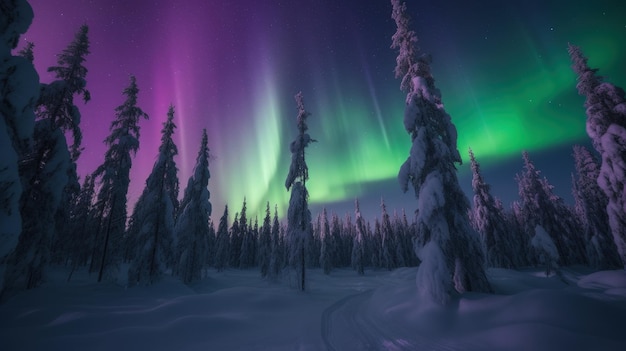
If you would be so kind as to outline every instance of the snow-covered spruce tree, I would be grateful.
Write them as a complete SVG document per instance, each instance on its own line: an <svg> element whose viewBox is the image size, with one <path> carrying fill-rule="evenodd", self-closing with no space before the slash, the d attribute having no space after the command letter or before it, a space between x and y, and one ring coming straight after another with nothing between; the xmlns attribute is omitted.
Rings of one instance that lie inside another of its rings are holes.
<svg viewBox="0 0 626 351"><path fill-rule="evenodd" d="M352 268L356 270L359 275L364 275L364 240L366 230L364 221L361 215L358 199L355 199L355 236L353 242L351 257L351 264Z"/></svg>
<svg viewBox="0 0 626 351"><path fill-rule="evenodd" d="M196 160L193 175L190 177L181 202L180 213L177 218L174 228L174 236L176 240L176 273L185 284L189 284L201 279L204 266L208 252L208 240L210 229L210 217L212 209L208 187L210 177L209 166L209 152L206 130L203 128L201 144Z"/></svg>
<svg viewBox="0 0 626 351"><path fill-rule="evenodd" d="M381 253L380 260L382 267L386 268L387 270L391 270L397 267L395 255L395 241L393 229L391 223L390 217L386 209L386 206L383 199L381 199L381 233L382 237L381 246Z"/></svg>
<svg viewBox="0 0 626 351"><path fill-rule="evenodd" d="M460 293L467 291L489 292L491 289L484 270L484 262L477 234L470 226L468 216L469 203L458 183L455 164L462 162L457 147L457 131L441 101L441 94L435 86L430 70L430 56L418 55L416 32L409 29L409 19L405 4L397 0L392 0L393 9L392 16L398 28L392 38L392 48L398 49L395 73L401 80L401 90L407 91L404 125L412 140L412 145L408 159L400 168L398 178L403 191L407 192L409 184L413 187L418 200L417 219L417 229L424 238L425 246L417 248L416 253L422 262L417 272L417 282L421 295L443 305L454 290Z"/></svg>
<svg viewBox="0 0 626 351"><path fill-rule="evenodd" d="M598 151L602 158L602 162L597 180L598 184L608 198L607 212L612 235L624 267L626 267L626 101L624 89L603 81L602 77L596 75L597 69L593 69L588 66L586 58L579 47L570 44L568 50L573 63L572 67L578 78L577 88L580 95L584 95L586 99L585 104L587 118L586 129L588 134L592 140L594 148Z"/></svg>
<svg viewBox="0 0 626 351"><path fill-rule="evenodd" d="M95 209L99 224L95 231L94 252L92 268L98 268L98 282L102 280L104 273L110 269L112 274L117 270L122 257L122 241L125 230L127 217L127 195L130 182L130 170L132 166L132 158L138 150L140 133L139 121L143 118L148 120L148 116L137 104L139 90L134 76L130 76L130 84L122 91L125 98L123 104L115 108L115 117L110 127L110 134L103 142L108 146L103 164L98 167L94 173L94 177L99 187Z"/></svg>
<svg viewBox="0 0 626 351"><path fill-rule="evenodd" d="M394 211L394 215L391 223L392 225L394 236L394 255L396 267L407 267L407 260L404 254L404 240L406 230L402 223L402 222L396 211Z"/></svg>
<svg viewBox="0 0 626 351"><path fill-rule="evenodd" d="M77 32L73 41L57 57L57 66L48 67L48 72L54 72L56 80L49 84L42 84L38 112L38 117L52 120L53 127L59 127L64 131L72 131L73 142L70 148L72 161L76 161L81 153L82 133L80 127L81 114L74 102L74 95L81 94L83 102L88 102L91 98L90 93L86 88L86 76L88 71L84 63L89 52L88 25L82 25Z"/></svg>
<svg viewBox="0 0 626 351"><path fill-rule="evenodd" d="M382 235L380 222L378 218L376 218L374 223L374 227L371 238L371 244L372 244L370 249L372 266L376 268L380 268L384 266L381 261L382 245Z"/></svg>
<svg viewBox="0 0 626 351"><path fill-rule="evenodd" d="M271 252L269 268L269 273L270 278L276 280L279 276L283 268L284 264L284 244L283 239L280 234L281 227L278 220L277 207L275 206L274 216L273 218L271 230Z"/></svg>
<svg viewBox="0 0 626 351"><path fill-rule="evenodd" d="M520 223L524 224L524 230L530 238L534 235L536 226L540 225L550 236L558 251L560 265L587 264L582 234L575 222L571 211L560 197L553 193L553 186L548 183L547 179L540 177L540 173L530 159L528 153L523 151L524 171L516 177L518 183L520 200L519 207Z"/></svg>
<svg viewBox="0 0 626 351"><path fill-rule="evenodd" d="M337 260L335 264L336 267L350 267L352 263L352 247L354 244L354 239L356 236L356 227L354 223L352 223L352 215L350 215L350 212L346 212L346 220L349 224L344 227L339 225L340 231L332 231L332 224L330 231L334 239L341 242L341 249L336 256Z"/></svg>
<svg viewBox="0 0 626 351"><path fill-rule="evenodd" d="M249 267L252 267L258 265L258 243L259 233L258 216L255 216L254 223L253 225L251 219L248 227L249 231L250 240L248 241L250 256L248 263Z"/></svg>
<svg viewBox="0 0 626 351"><path fill-rule="evenodd" d="M58 57L58 66L49 67L48 72L55 72L57 81L49 85L42 85L41 101L47 101L45 110L50 112L61 106L61 110L51 113L52 118L56 114L58 118L66 120L60 123L70 126L74 141L70 147L71 163L67 170L68 181L62 194L60 204L55 215L55 232L52 250L52 262L60 263L67 254L68 238L72 216L71 210L80 193L80 186L76 162L81 154L82 132L79 126L81 118L80 112L73 102L73 95L80 93L85 102L90 100L89 91L85 89L85 79L87 70L84 65L85 57L89 52L88 27L84 24L76 34L74 41ZM69 98L66 103L66 107L61 103L65 98ZM58 101L51 101L47 99L48 95L53 99L58 99ZM57 82L62 82L61 86L55 86Z"/></svg>
<svg viewBox="0 0 626 351"><path fill-rule="evenodd" d="M246 207L246 200L244 197L242 208L242 214L243 220L239 219L240 215L239 212L235 213L234 219L232 225L230 229L230 235L231 239L230 244L231 253L230 264L232 267L237 268L240 266L240 262L242 245L244 235L244 231L247 230Z"/></svg>
<svg viewBox="0 0 626 351"><path fill-rule="evenodd" d="M572 175L573 193L575 201L575 212L584 232L585 237L587 257L590 265L597 269L614 269L622 266L617 249L611 235L606 207L608 203L608 199L597 183L600 168L594 156L584 146L576 145L573 147L576 175Z"/></svg>
<svg viewBox="0 0 626 351"><path fill-rule="evenodd" d="M480 234L487 265L490 267L507 268L516 268L516 264L513 260L515 242L514 238L508 235L509 230L503 214L496 204L495 200L490 193L490 187L484 180L480 171L480 165L476 160L474 154L470 148L469 153L471 164L471 168L473 176L472 181L472 188L474 193L471 220L472 227Z"/></svg>
<svg viewBox="0 0 626 351"><path fill-rule="evenodd" d="M307 245L305 256L306 268L321 268L320 262L321 244L322 212L319 212L312 224L312 234L310 240Z"/></svg>
<svg viewBox="0 0 626 351"><path fill-rule="evenodd" d="M20 56L13 56L10 51L17 46L20 35L26 32L33 19L33 11L27 1L23 0L3 1L2 10L0 14L0 89L2 96L0 103L0 156L0 224L0 261L15 248L22 229L22 221L19 204L22 193L22 186L20 178L18 163L19 158L32 144L35 117L34 110L36 102L39 97L39 77L33 66L32 61ZM0 292L3 284L0 280Z"/></svg>
<svg viewBox="0 0 626 351"><path fill-rule="evenodd" d="M351 263L352 244L354 233L353 235L354 230L350 214L346 212L345 226L337 214L333 213L331 216L330 231L332 237L337 246L337 247L334 251L333 267L348 267Z"/></svg>
<svg viewBox="0 0 626 351"><path fill-rule="evenodd" d="M324 208L321 216L320 231L320 237L321 243L319 261L320 261L320 265L323 270L324 274L329 274L333 267L333 263L334 253L338 248L338 242L335 242L331 233L326 208Z"/></svg>
<svg viewBox="0 0 626 351"><path fill-rule="evenodd" d="M87 26L83 25L71 43L58 57L58 66L51 67L47 70L55 73L56 80L49 84L41 84L39 97L37 101L36 116L33 138L33 147L20 155L20 173L24 189L20 201L20 213L23 220L22 232L5 276L5 283L11 281L5 287L12 285L17 288L31 288L37 286L44 278L44 268L51 258L51 248L54 239L59 206L70 207L75 198L65 195L73 189L78 188L75 162L80 153L81 134L79 125L80 121L80 113L74 102L74 95L81 94L85 102L89 100L85 79L87 71L83 64L85 57L89 52L89 42L87 36ZM67 131L71 132L74 140L70 152L65 137ZM64 212L62 220L70 221Z"/></svg>
<svg viewBox="0 0 626 351"><path fill-rule="evenodd" d="M297 120L298 136L290 145L290 151L292 155L290 167L285 183L287 190L291 189L291 194L288 211L288 223L287 232L289 251L289 264L296 269L298 287L301 291L305 291L305 257L307 246L312 235L311 214L308 208L308 193L306 187L306 182L308 179L308 167L305 160L305 149L311 142L315 142L306 131L308 130L306 120L310 113L305 110L302 92L295 95L298 111Z"/></svg>
<svg viewBox="0 0 626 351"><path fill-rule="evenodd" d="M241 245L243 236L239 228L239 213L237 212L234 216L232 224L229 230L229 245L230 249L229 260L229 265L234 268L239 268L239 262L241 249Z"/></svg>
<svg viewBox="0 0 626 351"><path fill-rule="evenodd" d="M259 250L258 259L262 278L269 276L272 245L272 230L271 219L270 206L268 201L266 204L266 213L264 219L263 224L261 228L259 239Z"/></svg>
<svg viewBox="0 0 626 351"><path fill-rule="evenodd" d="M222 216L220 219L217 231L216 238L215 249L214 266L218 271L222 271L229 265L230 257L230 239L228 229L228 206L226 205Z"/></svg>
<svg viewBox="0 0 626 351"><path fill-rule="evenodd" d="M173 121L174 115L174 107L170 106L167 115L167 120L163 125L161 141L158 157L146 182L146 186L135 207L132 225L129 229L129 235L135 235L137 242L136 250L128 272L128 281L129 285L141 284L148 285L157 281L168 267L173 266L173 238L174 214L177 208L179 185L174 157L178 152L172 137L176 127Z"/></svg>
<svg viewBox="0 0 626 351"><path fill-rule="evenodd" d="M253 264L251 245L251 226L249 226L247 218L247 207L246 200L245 197L239 217L239 222L238 229L239 227L240 237L241 241L237 266L241 269L250 268Z"/></svg>

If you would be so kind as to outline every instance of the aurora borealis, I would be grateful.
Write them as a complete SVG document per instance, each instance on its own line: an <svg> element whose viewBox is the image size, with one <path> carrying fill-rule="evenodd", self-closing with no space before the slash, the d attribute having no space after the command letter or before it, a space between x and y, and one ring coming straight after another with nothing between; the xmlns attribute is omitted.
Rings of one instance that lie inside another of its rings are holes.
<svg viewBox="0 0 626 351"><path fill-rule="evenodd" d="M296 134L294 94L302 90L309 113L310 135L318 141L306 150L311 179L307 184L314 213L323 205L343 216L357 196L366 215L377 216L381 196L391 208L413 210L416 203L411 192L402 195L395 176L408 154L410 141L402 126L404 96L393 74L396 53L389 48L396 27L390 17L391 5L387 0L220 1L212 0L169 1L165 0L29 0L36 17L22 41L35 42L35 64L43 83L52 80L46 72L83 22L90 26L91 55L87 59L87 83L93 100L81 107L85 150L79 161L79 174L91 173L103 160L108 129L131 73L135 75L140 89L139 105L150 115L150 120L141 122L141 143L131 171L130 204L138 199L155 159L168 104L174 104L181 191L192 171L203 128L207 129L212 156L210 187L214 219L220 216L227 202L232 214L239 210L245 196L251 213L263 211L266 201L279 206L279 214L285 214L289 194L283 186L289 163L289 143ZM432 70L444 103L459 132L458 148L465 160L470 146L483 166L485 179L494 185L494 193L507 201L518 192L513 176L521 169L521 151L525 149L563 197L570 195L571 144L587 142L583 98L578 96L566 49L568 41L580 46L606 79L619 86L626 87L626 15L620 1L489 1L467 2L443 0L435 2L407 1L422 52L433 55ZM469 178L460 177L463 188L469 188Z"/></svg>

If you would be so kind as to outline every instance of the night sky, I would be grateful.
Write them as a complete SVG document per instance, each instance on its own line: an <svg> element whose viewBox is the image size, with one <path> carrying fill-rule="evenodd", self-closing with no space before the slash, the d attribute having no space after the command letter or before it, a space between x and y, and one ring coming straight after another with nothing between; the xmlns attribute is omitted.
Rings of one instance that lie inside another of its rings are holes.
<svg viewBox="0 0 626 351"><path fill-rule="evenodd" d="M389 1L338 0L249 0L227 1L205 0L167 1L141 0L29 0L36 17L22 41L35 42L35 64L43 83L53 80L45 69L57 62L55 56L67 46L82 23L89 24L91 48L86 64L92 101L81 107L84 151L79 162L79 174L88 174L103 162L106 136L130 74L135 74L140 89L139 104L151 118L141 122L140 149L132 165L129 203L136 201L155 160L169 103L174 104L181 195L194 166L202 130L206 127L212 156L210 187L214 221L228 202L232 218L246 196L250 213L263 211L266 201L279 206L279 214L284 216L289 197L284 184L290 161L289 143L296 135L296 106L293 97L300 90L304 94L311 136L319 141L308 148L310 204L314 215L324 206L342 216L353 211L354 198L359 197L364 215L370 219L380 215L379 203L382 196L391 210L405 208L409 214L418 206L412 191L403 195L396 179L398 168L409 154L410 140L402 124L405 96L393 74L396 54L389 46L395 29ZM459 131L458 147L465 161L471 146L495 195L507 205L518 197L514 174L522 170L521 150L528 150L533 161L556 188L556 193L570 201L571 146L576 143L589 144L585 131L584 99L577 95L566 43L578 44L607 81L626 88L626 10L620 0L559 1L407 1L408 7L422 52L433 54L432 70L445 105ZM460 167L459 179L464 190L472 190L467 163Z"/></svg>

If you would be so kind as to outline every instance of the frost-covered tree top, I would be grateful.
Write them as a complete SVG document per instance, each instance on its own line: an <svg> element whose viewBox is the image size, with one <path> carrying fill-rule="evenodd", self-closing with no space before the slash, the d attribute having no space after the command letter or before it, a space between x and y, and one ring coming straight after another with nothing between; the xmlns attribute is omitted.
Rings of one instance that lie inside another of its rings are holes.
<svg viewBox="0 0 626 351"><path fill-rule="evenodd" d="M208 141L206 129L203 129L201 145L197 156L193 174L190 178L184 194L183 199L180 205L182 211L189 201L190 202L196 199L205 212L210 216L212 209L211 203L209 202L210 194L208 187L210 177L209 164L209 154Z"/></svg>
<svg viewBox="0 0 626 351"><path fill-rule="evenodd" d="M406 5L398 0L392 0L393 9L392 17L396 22L398 28L392 39L392 47L398 50L396 77L402 77L401 89L407 92L404 120L405 129L411 136L413 144L409 157L400 170L398 178L404 192L408 191L408 183L412 184L417 196L420 188L429 172L433 169L439 169L444 173L454 173L456 169L454 163L461 163L461 158L457 148L457 131L441 101L441 94L435 86L433 77L430 72L430 57L425 55L418 56L417 39L416 34L408 29L409 19L406 9Z"/></svg>
<svg viewBox="0 0 626 351"><path fill-rule="evenodd" d="M151 185L152 182L157 182L164 181L169 195L175 211L178 207L179 182L177 176L177 167L174 158L178 153L178 149L173 140L173 136L176 126L173 121L174 115L174 107L170 105L167 115L167 120L163 125L161 141L159 148L159 155L151 174L147 181L147 188L156 187L156 185Z"/></svg>
<svg viewBox="0 0 626 351"><path fill-rule="evenodd" d="M124 89L123 93L126 97L124 103L115 109L115 118L110 127L111 134L104 141L109 148L105 154L105 162L95 172L96 175L101 175L105 178L121 178L128 178L129 171L131 167L131 154L135 154L139 147L139 136L140 128L138 123L140 118L149 119L148 115L140 108L137 105L137 97L139 90L137 86L135 77L131 75L129 86ZM126 179L124 189L124 197L126 192L129 179ZM106 183L107 179L103 179Z"/></svg>
<svg viewBox="0 0 626 351"><path fill-rule="evenodd" d="M141 108L137 106L137 99L139 91L137 85L135 76L131 75L129 86L124 89L123 93L126 97L124 103L115 109L116 118L112 123L110 128L111 134L105 139L105 143L110 146L117 144L127 152L136 153L139 146L140 128L138 123L141 118L148 119L149 117Z"/></svg>
<svg viewBox="0 0 626 351"><path fill-rule="evenodd" d="M81 94L85 102L90 100L90 94L86 87L86 83L85 78L88 71L84 64L86 55L90 54L89 48L90 46L88 35L89 27L84 23L75 35L74 39L62 53L58 55L57 66L48 67L48 72L54 72L57 79L67 82L68 87L72 92Z"/></svg>
<svg viewBox="0 0 626 351"><path fill-rule="evenodd" d="M64 131L71 130L74 142L71 146L72 160L76 161L81 153L82 133L80 128L81 114L74 102L74 94L80 94L85 102L90 101L90 94L86 87L87 68L83 65L85 58L89 53L88 26L82 24L74 39L62 53L58 55L57 66L48 67L48 71L55 73L56 80L49 84L42 84L41 93L38 110L38 117L51 119L54 126Z"/></svg>
<svg viewBox="0 0 626 351"><path fill-rule="evenodd" d="M598 152L603 153L602 136L606 134L607 130L612 123L620 126L626 129L626 104L625 93L623 89L607 82L603 82L603 78L596 74L599 69L590 68L587 63L588 59L584 56L580 47L569 44L568 49L572 62L572 67L578 78L578 82L576 86L580 95L586 96L585 106L587 115L587 122L586 126L587 132L592 140L594 147Z"/></svg>
<svg viewBox="0 0 626 351"><path fill-rule="evenodd" d="M401 78L401 90L409 92L411 87L412 78L417 75L415 71L418 60L418 49L417 45L418 39L414 31L409 29L410 25L410 17L407 13L406 3L402 3L398 0L392 0L392 18L395 20L397 29L392 38L391 49L398 49L398 55L396 59L396 66L394 71L396 78Z"/></svg>
<svg viewBox="0 0 626 351"><path fill-rule="evenodd" d="M290 151L292 154L292 158L290 168L285 183L286 188L289 190L296 180L297 179L304 183L308 178L308 167L305 160L305 149L310 142L315 142L307 132L308 128L306 121L310 114L306 110L304 106L303 94L300 91L295 97L298 111L297 120L298 136L290 145Z"/></svg>

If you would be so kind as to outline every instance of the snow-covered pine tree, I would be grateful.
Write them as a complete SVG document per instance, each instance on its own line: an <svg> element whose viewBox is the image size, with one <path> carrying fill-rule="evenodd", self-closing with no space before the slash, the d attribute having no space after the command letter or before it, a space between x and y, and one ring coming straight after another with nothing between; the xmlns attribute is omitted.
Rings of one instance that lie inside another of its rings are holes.
<svg viewBox="0 0 626 351"><path fill-rule="evenodd" d="M42 101L46 101L47 106L43 111L52 112L49 117L55 118L63 124L70 126L74 141L70 147L71 163L67 170L68 181L62 194L60 205L55 215L55 232L52 250L52 261L60 263L67 254L68 238L72 216L71 209L75 203L80 192L80 186L76 163L81 153L82 133L80 126L81 115L72 100L68 100L66 106L62 106L65 98L73 99L73 95L80 93L85 102L90 101L90 93L85 88L87 70L83 64L85 60L85 56L89 54L88 26L83 25L77 33L74 40L58 57L58 66L49 67L48 72L55 72L57 81L49 85L42 85ZM58 101L51 101L46 98L58 99ZM63 82L60 86L55 86L57 82ZM62 110L54 111L59 106Z"/></svg>
<svg viewBox="0 0 626 351"><path fill-rule="evenodd" d="M78 30L73 41L57 57L57 66L48 67L48 72L54 72L56 80L49 84L42 84L38 112L38 117L52 120L54 126L58 126L64 131L72 131L73 142L70 148L72 161L76 161L81 153L82 133L80 127L81 114L74 102L74 95L80 94L84 102L88 102L91 98L90 93L86 88L86 76L88 71L84 64L89 51L88 27L85 23Z"/></svg>
<svg viewBox="0 0 626 351"><path fill-rule="evenodd" d="M254 223L252 226L252 219L250 222L249 228L251 228L250 233L251 239L249 243L250 246L251 256L249 263L250 267L258 265L258 252L259 226L258 215L254 218Z"/></svg>
<svg viewBox="0 0 626 351"><path fill-rule="evenodd" d="M176 273L186 285L200 280L209 249L208 239L210 231L210 217L212 209L208 187L210 177L209 166L209 152L206 129L203 129L200 149L197 156L193 174L189 179L181 204L180 211L174 227L174 238L176 238Z"/></svg>
<svg viewBox="0 0 626 351"><path fill-rule="evenodd" d="M57 57L58 66L51 67L47 70L55 73L56 80L49 84L41 84L37 104L33 139L33 147L20 155L20 173L24 189L20 201L20 213L23 220L22 232L5 276L5 288L12 285L17 288L31 288L36 286L43 280L44 274L43 270L51 257L51 249L56 227L57 212L61 204L69 207L74 199L69 196L65 196L66 192L77 187L77 183L68 181L77 179L75 162L80 153L81 134L79 125L80 121L80 113L74 102L74 94L82 94L84 102L89 101L89 93L86 89L86 68L82 65L89 50L89 42L87 36L87 26L83 24L71 44ZM70 153L65 136L65 131L71 131L74 140ZM24 108L29 109L25 104Z"/></svg>
<svg viewBox="0 0 626 351"><path fill-rule="evenodd" d="M244 196L241 212L235 215L235 222L231 228L232 236L231 246L231 250L233 250L233 260L235 260L231 262L232 267L242 268L241 258L242 256L242 250L244 250L244 243L245 238L247 235L248 228L247 217L246 210L247 212L247 204L246 199ZM245 248L248 248L247 244Z"/></svg>
<svg viewBox="0 0 626 351"><path fill-rule="evenodd" d="M241 248L242 243L243 235L239 227L239 213L237 212L234 217L233 222L230 228L229 233L230 242L229 243L230 250L229 265L234 268L238 268L239 267Z"/></svg>
<svg viewBox="0 0 626 351"><path fill-rule="evenodd" d="M136 78L131 75L129 84L123 91L126 100L119 106L115 108L115 118L110 125L110 134L103 142L108 146L103 164L98 167L94 173L94 177L99 186L95 211L99 220L99 225L96 229L95 251L97 254L91 259L97 262L98 272L98 282L102 280L104 273L109 269L114 275L122 258L122 242L127 220L127 194L130 182L130 170L132 166L132 158L138 150L140 133L139 121L143 118L148 120L148 116L137 104L139 90L136 83Z"/></svg>
<svg viewBox="0 0 626 351"><path fill-rule="evenodd" d="M404 246L405 228L401 220L396 211L395 210L392 222L394 242L394 255L396 267L407 267L407 260L404 254Z"/></svg>
<svg viewBox="0 0 626 351"><path fill-rule="evenodd" d="M584 95L586 99L585 104L587 118L586 129L588 134L592 140L594 148L600 153L602 160L597 182L608 198L608 204L606 208L613 238L623 264L626 268L626 125L626 101L624 89L603 81L602 77L596 75L597 69L593 69L588 66L586 58L579 47L569 44L568 51L573 63L572 67L578 78L577 88L580 95Z"/></svg>
<svg viewBox="0 0 626 351"><path fill-rule="evenodd" d="M417 229L424 238L426 245L416 251L422 261L417 276L420 294L438 303L445 303L454 289L460 293L467 291L489 292L491 288L485 274L484 265L477 233L470 226L468 216L469 202L458 183L455 164L462 162L457 147L457 131L441 101L441 94L435 86L430 70L430 56L418 55L417 36L409 27L410 22L405 3L398 0L392 0L393 9L392 16L397 26L391 47L398 50L395 72L396 77L401 78L401 90L407 92L404 125L412 140L412 145L408 159L400 168L398 179L405 193L410 183L418 200Z"/></svg>
<svg viewBox="0 0 626 351"><path fill-rule="evenodd" d="M359 275L364 275L364 238L366 230L364 221L361 215L358 199L355 199L355 236L353 242L352 252L351 257L351 264L352 268L356 270Z"/></svg>
<svg viewBox="0 0 626 351"><path fill-rule="evenodd" d="M330 229L330 225L328 219L326 208L324 208L321 216L320 231L320 236L321 244L319 262L320 260L320 265L323 270L324 274L329 274L333 267L333 263L334 253L337 248L338 243L334 241Z"/></svg>
<svg viewBox="0 0 626 351"><path fill-rule="evenodd" d="M594 156L584 146L574 145L573 152L576 174L572 175L573 193L575 201L575 212L584 232L585 236L587 257L591 266L597 269L615 269L622 266L621 261L611 234L606 207L608 203L608 199L597 183L600 168Z"/></svg>
<svg viewBox="0 0 626 351"><path fill-rule="evenodd" d="M143 284L148 285L153 283L159 279L168 267L173 265L173 238L174 216L177 207L179 187L177 175L177 167L173 157L179 152L172 137L176 127L173 121L174 115L174 107L170 106L167 115L167 120L163 125L161 141L158 158L146 182L146 186L135 207L132 226L129 230L129 235L136 235L137 247L128 272L128 281L129 285Z"/></svg>
<svg viewBox="0 0 626 351"><path fill-rule="evenodd" d="M340 249L335 252L337 252L335 262L335 267L349 267L352 263L352 247L354 243L354 238L356 235L356 228L352 221L352 216L350 212L346 212L346 220L347 224L344 226L339 226L340 230L338 231L332 231L332 225L330 231L335 241L341 242Z"/></svg>
<svg viewBox="0 0 626 351"><path fill-rule="evenodd" d="M507 224L503 214L496 205L495 200L490 192L490 187L484 180L480 171L480 166L470 148L469 153L471 164L471 168L473 176L472 181L472 186L474 194L471 221L472 226L480 235L487 264L489 267L508 268L516 268L516 264L513 260L514 254L514 241L512 237L509 237Z"/></svg>
<svg viewBox="0 0 626 351"><path fill-rule="evenodd" d="M383 199L381 199L381 233L382 237L381 246L381 256L380 258L382 267L386 268L387 270L391 270L397 267L395 255L395 241L393 229L391 223L390 217L386 209L386 206Z"/></svg>
<svg viewBox="0 0 626 351"><path fill-rule="evenodd" d="M270 263L272 251L272 230L271 219L270 206L268 201L266 204L266 213L264 219L263 224L261 228L259 239L259 252L258 259L262 278L264 278L268 276L270 272Z"/></svg>
<svg viewBox="0 0 626 351"><path fill-rule="evenodd" d="M534 236L536 226L541 226L550 236L558 251L558 257L561 265L582 264L587 264L582 235L573 218L573 214L560 197L553 193L553 186L549 184L548 180L540 177L540 173L530 159L528 153L523 151L524 171L516 177L518 183L520 200L519 207L520 223L524 224L524 229L529 237Z"/></svg>
<svg viewBox="0 0 626 351"><path fill-rule="evenodd" d="M305 255L306 266L310 268L320 268L321 238L322 218L322 214L321 212L317 214L315 221L312 224L312 232L311 239L307 245L307 249Z"/></svg>
<svg viewBox="0 0 626 351"><path fill-rule="evenodd" d="M269 273L270 278L274 280L278 278L282 269L283 269L284 263L283 256L284 258L284 246L283 239L280 234L281 227L278 219L277 208L275 205L274 217L273 218L271 230L271 252L269 269Z"/></svg>
<svg viewBox="0 0 626 351"><path fill-rule="evenodd" d="M380 222L378 218L376 218L374 223L374 227L371 238L371 245L370 249L372 266L376 268L380 268L384 266L381 260L382 252L382 234Z"/></svg>
<svg viewBox="0 0 626 351"><path fill-rule="evenodd" d="M35 120L34 108L39 96L39 77L33 66L32 61L20 56L13 56L10 51L17 46L21 34L25 33L34 18L32 9L26 0L4 1L0 15L0 89L2 96L0 103L0 156L0 224L0 261L16 247L22 228L22 219L20 213L20 200L22 193L22 187L18 163L19 157L31 147ZM2 283L0 279L0 292L2 289Z"/></svg>
<svg viewBox="0 0 626 351"><path fill-rule="evenodd" d="M217 231L216 237L215 250L214 265L217 270L220 271L224 270L228 265L230 260L230 238L228 230L228 206L226 205L222 216L220 219Z"/></svg>
<svg viewBox="0 0 626 351"><path fill-rule="evenodd" d="M312 235L311 214L308 208L308 192L306 188L306 182L308 179L308 167L305 160L305 149L309 143L316 141L307 133L308 127L305 119L311 114L305 110L303 96L300 91L295 97L298 110L297 122L298 134L297 138L290 143L290 151L292 155L290 167L285 183L287 190L291 189L291 194L288 211L288 221L287 234L289 242L289 264L296 269L298 287L301 291L305 291L305 254L308 243Z"/></svg>
<svg viewBox="0 0 626 351"><path fill-rule="evenodd" d="M247 213L246 215L247 208L246 199L244 199L241 212L239 216L239 227L241 241L239 253L238 264L237 266L242 269L249 268L253 265L252 239L252 230L251 226L247 221Z"/></svg>
<svg viewBox="0 0 626 351"><path fill-rule="evenodd" d="M352 242L354 234L353 233L353 226L350 214L346 212L345 226L342 222L337 214L333 213L332 212L330 224L330 232L336 247L334 250L333 265L335 267L345 267L349 266L351 262Z"/></svg>

